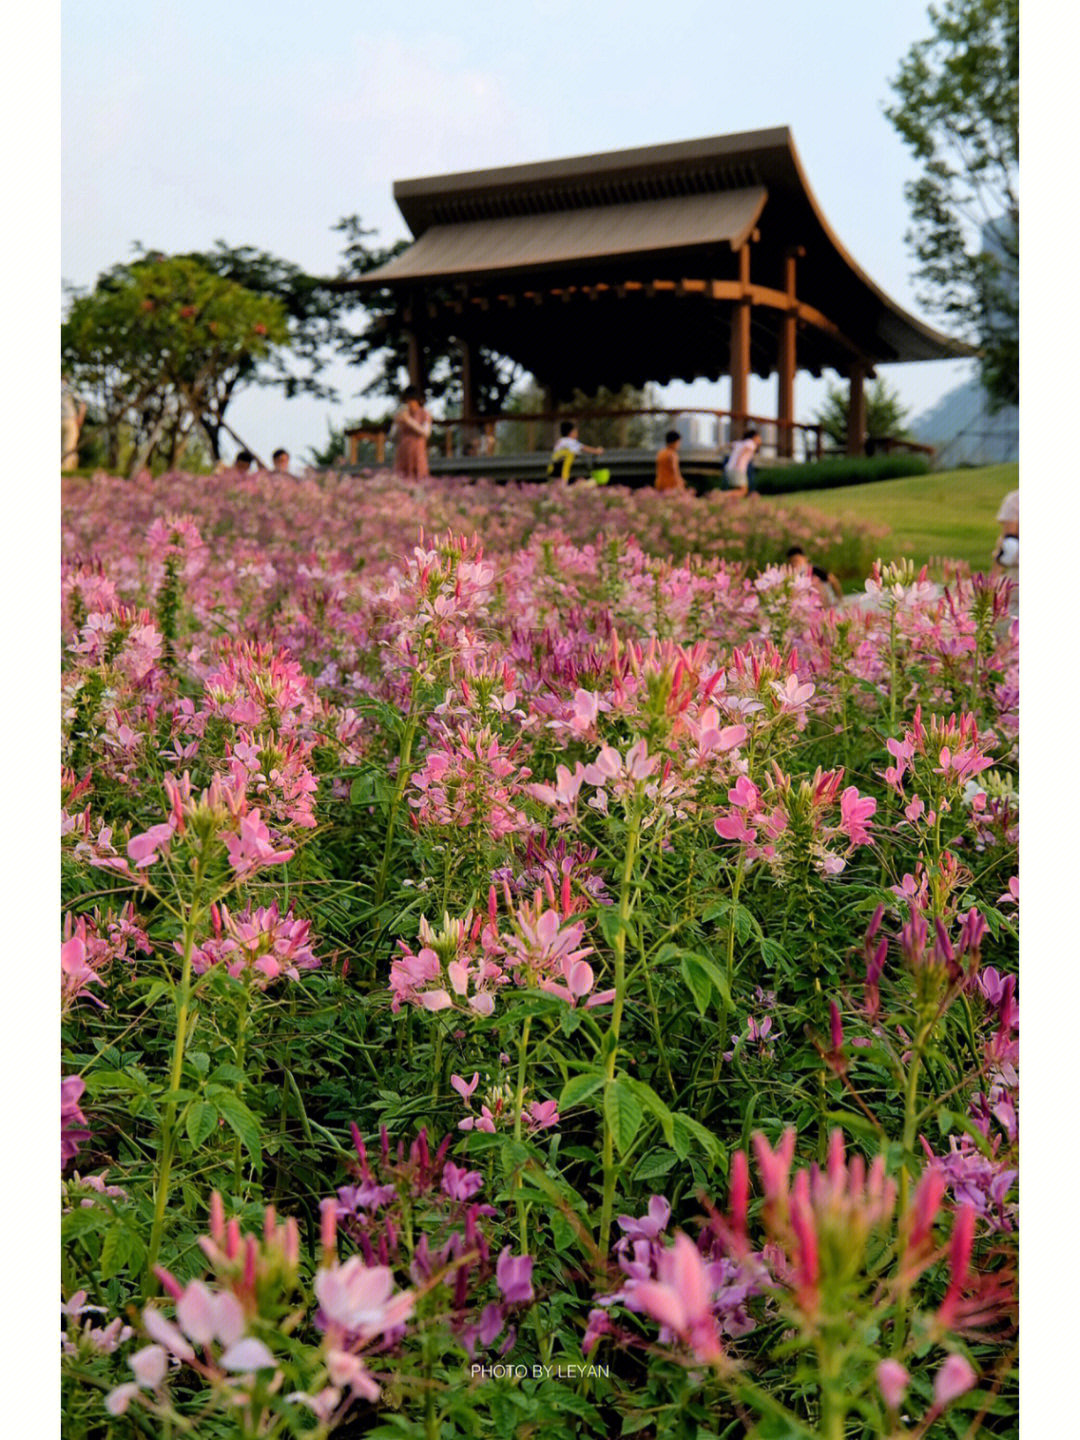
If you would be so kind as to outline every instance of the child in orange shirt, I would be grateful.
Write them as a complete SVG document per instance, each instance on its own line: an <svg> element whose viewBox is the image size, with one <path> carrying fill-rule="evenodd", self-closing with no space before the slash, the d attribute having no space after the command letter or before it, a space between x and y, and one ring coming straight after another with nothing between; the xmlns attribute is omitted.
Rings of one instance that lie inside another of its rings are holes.
<svg viewBox="0 0 1080 1440"><path fill-rule="evenodd" d="M678 450L682 438L677 430L669 430L665 436L665 447L658 452L656 462L655 488L659 491L683 490L687 488L678 464Z"/></svg>

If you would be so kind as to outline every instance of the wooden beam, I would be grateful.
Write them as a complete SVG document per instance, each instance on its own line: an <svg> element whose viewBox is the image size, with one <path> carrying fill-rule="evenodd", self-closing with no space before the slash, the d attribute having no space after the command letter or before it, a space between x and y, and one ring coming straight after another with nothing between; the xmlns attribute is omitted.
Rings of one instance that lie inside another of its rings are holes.
<svg viewBox="0 0 1080 1440"><path fill-rule="evenodd" d="M792 301L784 291L755 284L744 284L740 281L714 281L710 282L710 295L713 300L739 302L749 299L753 305L785 312L792 308L799 321L810 325L826 334L849 353L852 358L865 365L870 373L871 362L857 342L848 337L836 324L816 308L798 300Z"/></svg>

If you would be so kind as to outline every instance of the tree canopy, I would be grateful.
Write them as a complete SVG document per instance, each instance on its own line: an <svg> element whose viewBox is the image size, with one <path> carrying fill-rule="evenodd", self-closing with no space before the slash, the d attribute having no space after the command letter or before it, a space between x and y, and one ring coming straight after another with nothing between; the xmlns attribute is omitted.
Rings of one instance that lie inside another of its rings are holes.
<svg viewBox="0 0 1080 1440"><path fill-rule="evenodd" d="M81 394L96 408L105 431L110 465L117 467L124 435L131 439L130 471L134 472L159 454L172 463L193 427L203 434L215 459L219 457L226 410L238 387L257 378L259 364L291 340L285 305L276 296L255 293L191 257L144 254L131 263L118 265L99 277L93 292L74 296L61 332L62 363Z"/></svg>
<svg viewBox="0 0 1080 1440"><path fill-rule="evenodd" d="M932 34L912 45L891 85L897 101L884 111L922 167L919 177L904 187L914 222L908 237L918 261L922 303L954 323L980 347L980 376L994 409L1018 402L1019 140L1018 136L1019 0L942 0L928 11Z"/></svg>
<svg viewBox="0 0 1080 1440"><path fill-rule="evenodd" d="M899 393L880 377L865 391L866 433L870 438L890 436L900 438L907 438L905 426L909 411L903 406ZM814 417L829 439L840 448L846 447L848 420L848 394L845 388L828 384L824 402Z"/></svg>

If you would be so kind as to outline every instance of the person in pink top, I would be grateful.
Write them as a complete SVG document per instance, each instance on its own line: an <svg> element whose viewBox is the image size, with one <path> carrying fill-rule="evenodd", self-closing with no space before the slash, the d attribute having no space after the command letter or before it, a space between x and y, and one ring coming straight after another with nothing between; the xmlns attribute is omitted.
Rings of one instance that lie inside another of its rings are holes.
<svg viewBox="0 0 1080 1440"><path fill-rule="evenodd" d="M423 478L429 475L427 452L427 442L432 430L432 418L424 407L420 393L415 387L410 386L403 393L403 404L395 418L394 474L404 478Z"/></svg>

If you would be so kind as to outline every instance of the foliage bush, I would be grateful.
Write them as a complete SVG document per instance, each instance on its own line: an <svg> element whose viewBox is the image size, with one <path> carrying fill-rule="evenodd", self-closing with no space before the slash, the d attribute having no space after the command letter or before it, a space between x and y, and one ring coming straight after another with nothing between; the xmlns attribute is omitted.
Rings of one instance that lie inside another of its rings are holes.
<svg viewBox="0 0 1080 1440"><path fill-rule="evenodd" d="M419 517L480 516L480 487L367 485L172 476L142 484L70 481L64 511L62 1082L64 1413L69 1436L487 1436L822 1436L1015 1434L1017 651L1006 586L965 578L943 593L905 565L873 568L863 605L827 609L809 575L700 555L677 561L649 553L624 529L572 540L524 487L484 514L491 550L462 535L402 534ZM578 523L589 505L557 499L557 517ZM621 524L664 511L623 509Z"/></svg>
<svg viewBox="0 0 1080 1440"><path fill-rule="evenodd" d="M932 468L929 460L925 455L896 453L891 455L826 457L816 462L783 466L763 467L757 471L756 482L758 491L765 496L806 490L829 489L926 474Z"/></svg>

